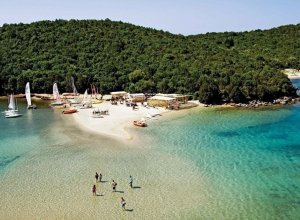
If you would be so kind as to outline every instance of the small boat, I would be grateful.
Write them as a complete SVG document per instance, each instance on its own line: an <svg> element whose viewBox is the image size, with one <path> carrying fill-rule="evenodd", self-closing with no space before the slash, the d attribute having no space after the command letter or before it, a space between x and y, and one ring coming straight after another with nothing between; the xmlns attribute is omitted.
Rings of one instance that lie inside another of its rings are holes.
<svg viewBox="0 0 300 220"><path fill-rule="evenodd" d="M81 101L79 97L80 94L78 93L74 82L74 78L72 76L71 79L71 85L73 89L73 92L71 93L63 93L63 96L72 96L72 98L68 98L68 103L69 101L70 105L74 105L82 103L81 102Z"/></svg>
<svg viewBox="0 0 300 220"><path fill-rule="evenodd" d="M76 109L68 109L70 110L65 110L61 112L64 114L72 114L78 112L78 110Z"/></svg>
<svg viewBox="0 0 300 220"><path fill-rule="evenodd" d="M5 114L6 119L7 118L14 118L22 116L22 114L12 111L8 112Z"/></svg>
<svg viewBox="0 0 300 220"><path fill-rule="evenodd" d="M94 114L90 117L97 118L105 118L100 114Z"/></svg>
<svg viewBox="0 0 300 220"><path fill-rule="evenodd" d="M13 95L11 94L10 96L8 109L9 110L5 111L5 117L8 118L13 118L22 116L22 114L19 114L18 111L17 104L15 100Z"/></svg>
<svg viewBox="0 0 300 220"><path fill-rule="evenodd" d="M27 104L27 109L36 109L37 107L36 105L31 103L31 99L30 86L29 82L27 82L25 89L25 93L27 102L28 106Z"/></svg>
<svg viewBox="0 0 300 220"><path fill-rule="evenodd" d="M54 102L51 103L51 107L61 107L65 106L66 103L64 101L63 103L60 97L59 92L57 85L57 83L54 83L53 88L53 96Z"/></svg>
<svg viewBox="0 0 300 220"><path fill-rule="evenodd" d="M133 121L133 123L135 126L142 127L147 127L147 125L145 119L140 119L142 120L137 120Z"/></svg>
<svg viewBox="0 0 300 220"><path fill-rule="evenodd" d="M161 114L159 113L147 113L146 118L153 118L157 116L161 116Z"/></svg>

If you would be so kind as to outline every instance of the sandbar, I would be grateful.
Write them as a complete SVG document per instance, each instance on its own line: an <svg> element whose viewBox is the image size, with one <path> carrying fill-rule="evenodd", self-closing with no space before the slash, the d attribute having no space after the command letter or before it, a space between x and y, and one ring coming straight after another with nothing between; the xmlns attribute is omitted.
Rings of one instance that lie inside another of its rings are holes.
<svg viewBox="0 0 300 220"><path fill-rule="evenodd" d="M80 127L86 130L103 135L108 136L119 139L129 140L134 137L125 130L129 127L135 127L132 122L135 120L139 120L143 117L146 121L148 125L151 120L157 120L163 114L171 111L164 108L158 107L144 107L139 103L134 111L132 107L128 107L124 104L113 105L109 102L105 101L105 102L98 104L93 104L93 108L83 109L78 109L78 113L72 114L74 119ZM92 116L94 110L98 110L103 111L108 110L108 115L103 115L103 118L93 118ZM149 117L149 113L151 115L156 115L155 117ZM144 128L136 127L136 129L142 129Z"/></svg>

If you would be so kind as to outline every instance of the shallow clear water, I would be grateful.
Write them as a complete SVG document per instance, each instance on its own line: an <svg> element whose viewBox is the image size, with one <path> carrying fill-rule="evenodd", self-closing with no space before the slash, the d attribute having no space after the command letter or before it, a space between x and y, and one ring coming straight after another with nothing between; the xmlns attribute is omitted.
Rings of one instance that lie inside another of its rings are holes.
<svg viewBox="0 0 300 220"><path fill-rule="evenodd" d="M18 160L25 154L31 150L37 148L41 145L41 141L40 137L45 134L52 123L55 123L56 118L52 111L44 104L39 105L40 108L36 110L27 110L24 101L20 101L19 106L19 112L24 116L17 118L11 118L9 119L5 118L3 113L1 113L0 122L0 174L4 172L11 165ZM2 100L0 103L0 112L4 111L7 107L7 103Z"/></svg>
<svg viewBox="0 0 300 220"><path fill-rule="evenodd" d="M300 146L299 142L300 122L300 104L278 108L271 108L251 110L223 109L192 110L180 113L176 116L164 116L152 121L147 129L129 129L137 133L140 140L136 143L123 143L85 133L74 126L71 120L62 120L62 115L47 108L27 111L20 102L23 117L13 119L0 118L0 189L2 197L0 201L0 218L11 219L87 219L240 219L300 219ZM103 172L105 180L110 181L113 177L117 180L119 189L124 192L117 195L111 195L109 182L97 185L103 195L98 198L91 198L90 188L94 182L93 177L95 171ZM120 196L124 196L131 212L119 212L118 201ZM126 181L130 174L134 176L135 182L140 188L129 190ZM6 103L0 101L0 109L5 109Z"/></svg>
<svg viewBox="0 0 300 220"><path fill-rule="evenodd" d="M243 110L219 109L193 112L172 121L156 122L156 126L150 126L148 133L156 138L158 150L189 160L197 167L199 172L210 186L210 191L204 195L210 198L204 210L200 210L195 216L211 219L300 219L300 150L299 138L300 128L300 105L288 106L290 107L259 110Z"/></svg>

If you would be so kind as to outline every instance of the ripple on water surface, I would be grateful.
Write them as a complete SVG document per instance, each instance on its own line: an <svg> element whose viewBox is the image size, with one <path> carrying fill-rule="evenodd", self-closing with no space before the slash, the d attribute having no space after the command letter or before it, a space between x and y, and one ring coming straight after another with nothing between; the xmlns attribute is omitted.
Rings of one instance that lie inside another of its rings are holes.
<svg viewBox="0 0 300 220"><path fill-rule="evenodd" d="M105 218L110 219L299 219L300 183L299 132L300 116L299 105L279 109L251 110L211 109L200 111L193 110L175 118L166 116L150 123L149 128L135 130L140 140L138 146L130 142L124 143L91 135L79 130L70 122L61 120L62 116L46 109L32 113L31 119L36 120L31 130L21 136L15 130L17 122L10 122L12 131L6 141L15 150L8 150L3 142L0 143L1 157L1 164L9 170L0 182L0 189L2 197L0 201L0 217L6 219L82 219L86 218L93 219ZM105 182L96 184L101 196L91 197L91 188L95 171L102 172ZM121 212L119 205L121 195L126 199L129 212ZM118 182L118 193L112 194L110 184L112 178ZM129 189L127 180L129 175L133 175L136 189ZM26 115L19 122L30 121ZM41 118L49 121L42 125ZM22 142L11 140L18 137ZM0 133L1 137L9 135Z"/></svg>

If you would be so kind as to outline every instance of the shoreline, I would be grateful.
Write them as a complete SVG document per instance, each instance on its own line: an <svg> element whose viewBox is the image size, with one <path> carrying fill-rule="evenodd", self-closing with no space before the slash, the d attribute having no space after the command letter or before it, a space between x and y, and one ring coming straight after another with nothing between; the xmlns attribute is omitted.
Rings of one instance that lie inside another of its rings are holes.
<svg viewBox="0 0 300 220"><path fill-rule="evenodd" d="M300 72L298 73L283 73L290 79L300 79Z"/></svg>
<svg viewBox="0 0 300 220"><path fill-rule="evenodd" d="M90 132L108 137L119 140L130 141L134 139L134 135L130 132L128 130L129 127L134 127L133 122L135 120L139 120L142 118L144 118L148 124L152 120L158 119L159 115L163 115L172 111L161 108L154 108L152 107L148 108L138 105L138 109L134 110L130 107L128 107L124 104L112 105L108 102L104 102L99 104L93 104L93 108L83 109L78 109L77 113L72 114L72 117L80 129ZM103 118L93 118L92 115L94 109L104 110L108 110L108 115L103 115ZM158 114L158 116L151 118L147 118L147 114ZM145 128L135 127L137 129L147 129Z"/></svg>

